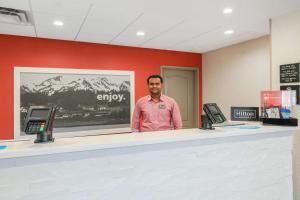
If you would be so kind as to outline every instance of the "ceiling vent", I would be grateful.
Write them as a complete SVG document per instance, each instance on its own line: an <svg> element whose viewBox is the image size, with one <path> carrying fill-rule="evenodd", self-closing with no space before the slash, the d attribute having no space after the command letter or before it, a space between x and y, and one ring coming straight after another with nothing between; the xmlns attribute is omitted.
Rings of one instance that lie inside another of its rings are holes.
<svg viewBox="0 0 300 200"><path fill-rule="evenodd" d="M19 10L10 8L0 7L0 22L15 24L22 25L32 25L31 21L32 21L30 16L29 12L28 12L24 10Z"/></svg>

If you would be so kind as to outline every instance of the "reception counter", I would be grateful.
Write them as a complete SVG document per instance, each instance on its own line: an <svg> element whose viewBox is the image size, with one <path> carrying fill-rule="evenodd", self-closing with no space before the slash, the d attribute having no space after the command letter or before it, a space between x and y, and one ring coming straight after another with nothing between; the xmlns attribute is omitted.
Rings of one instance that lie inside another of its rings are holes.
<svg viewBox="0 0 300 200"><path fill-rule="evenodd" d="M197 129L187 129L181 130L92 136L56 139L54 143L40 144L35 144L31 141L0 142L0 145L7 145L6 149L0 151L0 199L65 199L144 199L203 199L207 200L214 199L242 200L293 199L292 160L292 152L293 135L299 131L295 128L282 127L244 126L242 127L226 127L208 131Z"/></svg>

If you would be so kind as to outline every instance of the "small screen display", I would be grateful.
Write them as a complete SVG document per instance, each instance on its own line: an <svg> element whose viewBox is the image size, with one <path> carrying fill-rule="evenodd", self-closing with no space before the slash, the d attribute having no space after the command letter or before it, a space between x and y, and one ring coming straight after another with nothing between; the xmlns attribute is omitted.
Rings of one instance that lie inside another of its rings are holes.
<svg viewBox="0 0 300 200"><path fill-rule="evenodd" d="M219 113L216 107L214 106L209 106L210 111L214 114L217 113Z"/></svg>
<svg viewBox="0 0 300 200"><path fill-rule="evenodd" d="M30 117L37 118L43 118L47 117L49 113L49 109L33 109L30 115Z"/></svg>

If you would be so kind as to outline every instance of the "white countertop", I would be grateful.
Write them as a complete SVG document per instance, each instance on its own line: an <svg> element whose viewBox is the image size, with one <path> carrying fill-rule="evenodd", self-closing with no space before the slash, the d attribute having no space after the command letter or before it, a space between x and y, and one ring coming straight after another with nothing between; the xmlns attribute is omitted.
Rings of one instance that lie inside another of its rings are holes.
<svg viewBox="0 0 300 200"><path fill-rule="evenodd" d="M287 131L289 132L298 129L297 127L264 126L258 125L254 125L260 127L257 129L241 129L238 127L229 127L217 128L214 130L186 129L167 131L163 131L139 133L130 133L122 134L104 135L90 136L67 138L57 138L53 143L35 144L31 141L12 141L10 142L6 141L0 142L0 145L7 145L6 149L0 151L0 159L33 156L82 151L94 150L125 147L153 144L157 144L193 140L212 139L217 138L232 137L253 135Z"/></svg>

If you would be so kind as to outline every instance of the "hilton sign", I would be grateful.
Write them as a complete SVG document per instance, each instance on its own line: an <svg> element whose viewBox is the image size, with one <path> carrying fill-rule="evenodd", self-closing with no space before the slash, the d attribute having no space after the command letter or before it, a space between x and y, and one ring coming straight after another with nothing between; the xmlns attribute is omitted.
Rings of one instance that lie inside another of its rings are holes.
<svg viewBox="0 0 300 200"><path fill-rule="evenodd" d="M231 120L234 121L258 121L259 119L259 108L257 107L231 107Z"/></svg>

